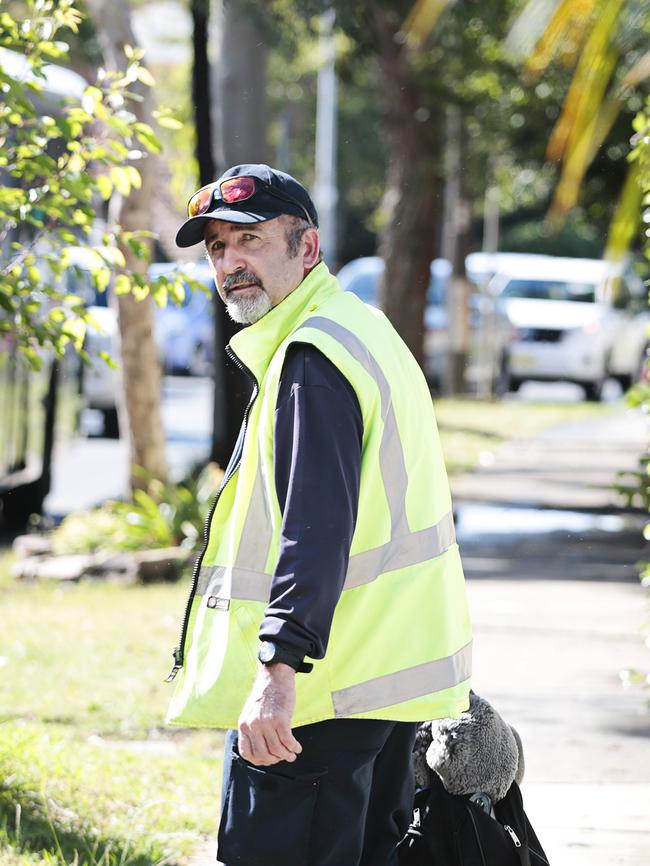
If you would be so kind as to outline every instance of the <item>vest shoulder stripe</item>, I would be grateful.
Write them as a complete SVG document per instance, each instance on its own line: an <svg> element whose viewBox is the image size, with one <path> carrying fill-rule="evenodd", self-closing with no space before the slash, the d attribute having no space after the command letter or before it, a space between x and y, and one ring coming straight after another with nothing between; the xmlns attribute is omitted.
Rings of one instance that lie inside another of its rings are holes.
<svg viewBox="0 0 650 866"><path fill-rule="evenodd" d="M380 468L392 523L392 536L406 534L408 530L405 506L408 483L406 464L393 404L390 385L382 369L365 344L358 336L337 322L322 316L313 316L305 321L296 332L307 328L321 331L339 342L347 351L366 371L375 382L379 391L381 402L381 413L384 425L384 429L380 447Z"/></svg>
<svg viewBox="0 0 650 866"><path fill-rule="evenodd" d="M471 641L453 655L388 674L332 693L332 696L336 717L346 717L361 713L370 712L453 687L469 679L471 675L471 664L472 646Z"/></svg>

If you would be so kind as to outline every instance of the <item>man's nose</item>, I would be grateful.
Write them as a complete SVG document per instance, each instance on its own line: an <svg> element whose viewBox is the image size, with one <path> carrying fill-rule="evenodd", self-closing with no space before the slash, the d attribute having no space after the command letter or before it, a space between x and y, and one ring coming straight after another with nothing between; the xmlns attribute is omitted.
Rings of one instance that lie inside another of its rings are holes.
<svg viewBox="0 0 650 866"><path fill-rule="evenodd" d="M240 252L237 247L227 245L224 250L222 265L224 272L226 275L240 271L245 269L246 265Z"/></svg>

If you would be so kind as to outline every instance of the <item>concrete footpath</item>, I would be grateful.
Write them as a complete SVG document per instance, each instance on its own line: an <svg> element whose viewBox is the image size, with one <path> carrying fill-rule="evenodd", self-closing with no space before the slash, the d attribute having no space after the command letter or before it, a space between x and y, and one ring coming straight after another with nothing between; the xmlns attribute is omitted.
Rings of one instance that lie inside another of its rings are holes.
<svg viewBox="0 0 650 866"><path fill-rule="evenodd" d="M510 442L496 453L493 465L454 482L459 535L475 632L474 686L522 734L527 770L522 788L526 809L553 866L643 866L650 863L650 693L622 685L621 672L630 667L650 671L650 657L640 628L650 617L647 599L639 583L636 561L650 557L642 538L643 515L623 515L616 509L620 500L609 486L620 469L633 469L648 439L645 419L622 408L609 418L550 429L536 437Z"/></svg>

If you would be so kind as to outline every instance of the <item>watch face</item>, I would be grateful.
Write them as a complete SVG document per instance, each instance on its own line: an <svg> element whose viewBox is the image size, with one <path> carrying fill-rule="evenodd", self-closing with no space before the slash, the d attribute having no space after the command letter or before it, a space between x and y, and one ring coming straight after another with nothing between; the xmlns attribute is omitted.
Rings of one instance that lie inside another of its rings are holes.
<svg viewBox="0 0 650 866"><path fill-rule="evenodd" d="M265 642L260 643L261 644L258 656L259 660L263 663L268 663L272 661L275 655L276 649L275 645L270 642Z"/></svg>

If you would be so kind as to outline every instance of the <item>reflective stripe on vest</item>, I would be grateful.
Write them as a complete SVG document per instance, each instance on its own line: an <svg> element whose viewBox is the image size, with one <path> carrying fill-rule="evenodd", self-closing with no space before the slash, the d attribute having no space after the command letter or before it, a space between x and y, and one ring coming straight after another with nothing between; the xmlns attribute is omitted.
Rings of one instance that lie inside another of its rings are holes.
<svg viewBox="0 0 650 866"><path fill-rule="evenodd" d="M337 340L374 380L379 390L384 428L379 450L379 463L391 517L391 539L387 543L351 556L343 589L347 590L371 582L382 574L428 561L442 554L456 542L452 512L445 514L437 524L414 532L409 532L405 510L408 479L404 455L391 398L390 386L383 372L363 342L353 333L336 322L323 317L311 317L300 327L320 330ZM270 594L272 575L264 571L272 541L272 526L265 497L260 458L235 563L231 571L231 598L267 602ZM197 595L220 596L226 569L222 566L201 568L197 589Z"/></svg>
<svg viewBox="0 0 650 866"><path fill-rule="evenodd" d="M333 703L337 717L345 717L353 714L368 712L455 686L469 679L471 675L472 644L470 642L453 655L375 678L341 690L332 692Z"/></svg>
<svg viewBox="0 0 650 866"><path fill-rule="evenodd" d="M452 512L448 512L438 523L433 526L390 541L385 544L350 556L344 591L371 582L384 573L426 562L442 554L456 543ZM268 602L273 575L261 571L257 571L236 565L231 569L232 587L230 597L242 600ZM223 566L204 566L200 570L196 594L200 596L205 595L220 596L227 568Z"/></svg>

